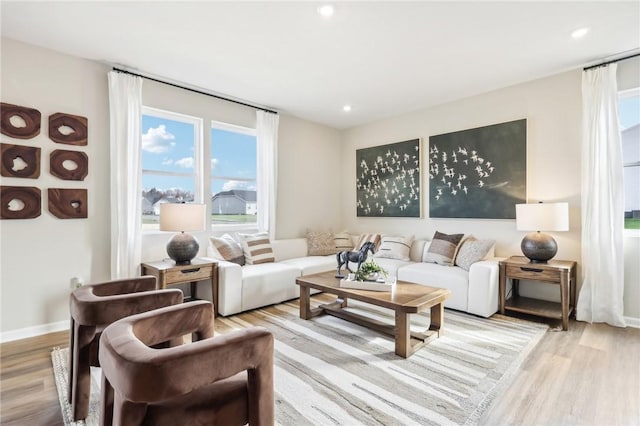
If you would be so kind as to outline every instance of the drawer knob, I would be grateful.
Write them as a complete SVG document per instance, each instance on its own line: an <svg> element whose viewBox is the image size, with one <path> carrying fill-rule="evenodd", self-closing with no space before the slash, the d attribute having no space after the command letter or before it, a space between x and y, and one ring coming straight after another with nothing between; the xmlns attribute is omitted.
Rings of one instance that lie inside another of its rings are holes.
<svg viewBox="0 0 640 426"><path fill-rule="evenodd" d="M530 272L535 272L540 273L538 272L543 272L543 269L532 268L524 267L519 268L523 271Z"/></svg>

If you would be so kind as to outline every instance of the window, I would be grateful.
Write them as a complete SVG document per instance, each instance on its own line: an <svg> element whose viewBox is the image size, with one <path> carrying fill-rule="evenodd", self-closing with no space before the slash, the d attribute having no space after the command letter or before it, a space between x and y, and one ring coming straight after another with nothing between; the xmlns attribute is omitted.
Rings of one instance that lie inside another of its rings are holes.
<svg viewBox="0 0 640 426"><path fill-rule="evenodd" d="M169 202L203 202L201 178L202 174L202 119L151 108L143 107L142 114L142 150L141 154L142 168L142 230L159 229L159 204Z"/></svg>
<svg viewBox="0 0 640 426"><path fill-rule="evenodd" d="M623 163L624 167L625 207L625 229L640 229L640 191L637 189L640 188L640 88L620 92L619 100L619 117L621 133Z"/></svg>
<svg viewBox="0 0 640 426"><path fill-rule="evenodd" d="M257 186L256 177L257 157L256 134L255 129L248 128L217 122L212 122L211 133L211 182L210 186L211 200L212 223L218 226L222 225L239 226L250 224L255 225L257 216Z"/></svg>

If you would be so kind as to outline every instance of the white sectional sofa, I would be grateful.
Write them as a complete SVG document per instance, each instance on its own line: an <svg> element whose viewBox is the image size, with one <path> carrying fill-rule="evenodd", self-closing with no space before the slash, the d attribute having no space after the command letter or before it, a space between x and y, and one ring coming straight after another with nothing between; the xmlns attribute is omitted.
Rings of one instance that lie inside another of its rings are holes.
<svg viewBox="0 0 640 426"><path fill-rule="evenodd" d="M299 288L295 283L296 278L302 275L337 270L336 255L318 256L307 256L307 240L303 238L271 240L275 262L241 266L235 263L218 259L218 310L221 315L226 316L292 299L299 297ZM472 264L468 271L456 266L444 266L422 261L430 243L424 239L417 239L412 242L409 261L375 257L374 260L390 274L400 280L437 287L443 287L451 290L453 296L445 302L445 307L458 310L485 317L493 315L498 309L498 259L493 258L493 249L488 253L484 260ZM206 252L209 257L215 258L215 251L210 246Z"/></svg>

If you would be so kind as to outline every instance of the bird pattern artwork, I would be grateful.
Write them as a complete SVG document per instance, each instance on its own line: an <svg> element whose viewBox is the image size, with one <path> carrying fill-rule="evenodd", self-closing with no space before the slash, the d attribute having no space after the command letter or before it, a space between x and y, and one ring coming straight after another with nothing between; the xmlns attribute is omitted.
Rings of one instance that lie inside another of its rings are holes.
<svg viewBox="0 0 640 426"><path fill-rule="evenodd" d="M515 205L526 201L526 118L509 122L453 132L429 137L428 160L429 194L429 217L442 218L515 219Z"/></svg>
<svg viewBox="0 0 640 426"><path fill-rule="evenodd" d="M357 217L420 217L421 196L420 157L420 139L416 139L370 148L356 150L356 159Z"/></svg>
<svg viewBox="0 0 640 426"><path fill-rule="evenodd" d="M481 153L475 150L460 146L452 149L443 149L434 144L429 147L429 178L433 189L430 202L445 202L448 197L464 197L469 195L469 191L476 191L485 188L495 188L506 184L507 182L493 183L492 176L497 166L489 160L483 157Z"/></svg>

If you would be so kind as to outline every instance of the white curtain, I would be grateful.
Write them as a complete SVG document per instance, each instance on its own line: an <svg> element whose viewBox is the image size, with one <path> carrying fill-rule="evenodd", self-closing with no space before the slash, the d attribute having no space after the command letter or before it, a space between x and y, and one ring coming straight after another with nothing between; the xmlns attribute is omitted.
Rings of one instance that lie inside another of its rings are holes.
<svg viewBox="0 0 640 426"><path fill-rule="evenodd" d="M108 74L110 111L110 149L111 231L111 279L117 279L138 276L141 256L141 115L142 99L142 78L113 71Z"/></svg>
<svg viewBox="0 0 640 426"><path fill-rule="evenodd" d="M582 183L582 259L583 281L578 300L576 318L581 321L594 322L603 322L616 326L625 327L623 312L624 273L623 237L624 219L623 165L621 139L618 121L617 99L616 64L584 71L582 81L583 110Z"/></svg>
<svg viewBox="0 0 640 426"><path fill-rule="evenodd" d="M257 194L257 205L258 211L257 224L259 232L268 232L270 239L275 239L275 217L277 198L277 152L279 115L259 110L257 113L257 180L258 189Z"/></svg>

